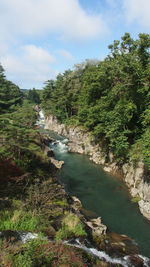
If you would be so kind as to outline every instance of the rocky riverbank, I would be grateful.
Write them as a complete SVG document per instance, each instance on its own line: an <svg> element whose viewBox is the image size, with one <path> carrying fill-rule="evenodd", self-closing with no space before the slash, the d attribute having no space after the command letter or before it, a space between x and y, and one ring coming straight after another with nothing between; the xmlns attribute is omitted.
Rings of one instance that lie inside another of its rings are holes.
<svg viewBox="0 0 150 267"><path fill-rule="evenodd" d="M150 186L148 182L148 175L145 168L144 163L141 161L136 164L136 166L131 162L126 163L122 167L118 166L114 159L113 154L110 152L107 156L103 151L101 147L97 144L95 144L94 140L88 132L79 127L67 126L58 122L56 117L52 116L48 116L45 120L45 128L53 131L68 138L69 140L68 147L69 145L69 151L89 155L91 160L97 164L101 164L103 166L104 170L110 173L115 174L120 174L123 178L129 189L131 195L134 201L138 202L141 213L148 219L150 220Z"/></svg>
<svg viewBox="0 0 150 267"><path fill-rule="evenodd" d="M56 177L61 163L52 157L52 152L47 145L51 140L44 136L40 136L38 141L45 155L45 158L38 158L38 170L24 174L15 164L10 161L5 161L1 162L1 167L4 179L3 186L0 191L0 205L1 213L0 236L0 246L1 248L0 259L2 266L21 266L22 262L28 266L51 266L61 266L62 263L66 266L73 266L71 261L78 262L78 266L103 266L107 267L114 266L125 266L125 257L128 257L129 266L144 266L144 261L138 255L138 249L129 237L110 233L107 232L107 227L102 223L100 218L97 218L83 209L80 201L75 197L69 196L65 191L63 185L60 185ZM22 244L24 237L32 237L36 238L27 244ZM38 237L42 232L42 237ZM9 172L10 168L14 171ZM90 253L97 257L88 254ZM131 263L136 262L136 265Z"/></svg>
<svg viewBox="0 0 150 267"><path fill-rule="evenodd" d="M10 160L0 159L0 165L1 169L0 176L1 185L0 190L0 247L1 251L0 256L0 266L63 266L72 266L72 262L77 262L78 266L101 266L102 263L107 267L111 265L102 260L97 260L97 258L89 255L80 249L63 244L63 240L74 239L78 238L84 240L87 238L92 241L92 232L94 228L93 224L90 228L87 223L91 220L86 220L84 216L80 211L81 205L78 199L69 196L65 191L63 186L57 180L56 176L62 163L53 158L47 145L50 140L40 135L36 142L41 148L45 155L41 157L37 154L36 165L28 173L24 173L16 164ZM96 226L96 230L106 233L106 228L100 221ZM25 244L25 239L31 242ZM46 154L51 155L50 158Z"/></svg>
<svg viewBox="0 0 150 267"><path fill-rule="evenodd" d="M98 257L98 253L104 253L102 258L110 260L108 264L101 261L100 266L104 264L104 266L113 266L113 261L119 264L120 261L120 266L132 266L144 266L143 259L138 256L139 251L137 246L132 239L125 235L121 235L116 233L111 233L107 228L102 222L100 217L95 217L95 214L89 211L83 209L82 205L80 201L77 197L68 195L65 191L63 186L58 183L57 187L62 191L63 190L64 195L66 198L68 205L67 214L64 209L62 212L61 223L59 221L59 226L56 236L59 231L61 226L63 227L65 221L65 226L69 227L72 231L72 236L68 235L69 236L61 236L62 239L68 239L72 238L71 243L68 240L68 244L72 244L76 246L76 245L86 250L87 246L95 246L97 255ZM78 237L80 241L76 241L76 235L73 229L74 229L81 223L84 225L85 233ZM55 167L59 168L59 162L61 163L63 162L50 157L51 162L55 161ZM50 149L44 149L47 153L47 155L53 153ZM48 139L48 142L54 142L54 140ZM128 259L128 263L125 263L124 259ZM44 143L47 143L44 138ZM109 259L109 255L111 255L110 259ZM68 214L69 210L70 214Z"/></svg>

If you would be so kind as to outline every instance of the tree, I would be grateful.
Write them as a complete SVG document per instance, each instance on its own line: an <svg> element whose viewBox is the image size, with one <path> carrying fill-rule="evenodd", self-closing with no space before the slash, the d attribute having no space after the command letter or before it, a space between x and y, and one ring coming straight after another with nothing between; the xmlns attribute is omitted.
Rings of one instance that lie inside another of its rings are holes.
<svg viewBox="0 0 150 267"><path fill-rule="evenodd" d="M10 81L6 80L4 73L4 70L0 64L0 114L11 111L14 109L17 104L21 104L22 102L22 94L18 86L17 86L13 83Z"/></svg>
<svg viewBox="0 0 150 267"><path fill-rule="evenodd" d="M40 104L41 100L40 102L40 97L37 90L36 91L34 87L32 90L29 90L27 98L28 98L28 99L31 103Z"/></svg>
<svg viewBox="0 0 150 267"><path fill-rule="evenodd" d="M126 160L129 156L132 146L143 139L141 147L141 153L145 159L144 153L149 153L149 138L149 127L146 123L149 119L150 83L150 66L149 62L150 56L149 52L150 44L150 36L147 34L140 34L137 40L132 39L129 33L125 33L120 40L116 40L109 46L110 52L108 56L102 61L97 61L93 62L87 60L80 64L76 65L74 70L69 70L57 76L55 83L55 89L50 87L47 93L48 88L44 88L45 100L46 108L47 112L54 114L60 121L80 125L88 130L95 138L96 142L101 143L105 146L106 151L112 151L116 158L120 163Z"/></svg>

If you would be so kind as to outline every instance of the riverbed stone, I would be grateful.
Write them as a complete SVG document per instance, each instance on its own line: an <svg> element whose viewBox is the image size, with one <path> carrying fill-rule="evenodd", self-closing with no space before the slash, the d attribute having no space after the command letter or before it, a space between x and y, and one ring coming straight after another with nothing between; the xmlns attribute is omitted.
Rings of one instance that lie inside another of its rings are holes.
<svg viewBox="0 0 150 267"><path fill-rule="evenodd" d="M89 227L92 229L92 233L94 236L98 236L106 234L107 227L105 226L107 225L102 224L102 222L100 217L92 219L91 220L86 222L86 223L88 226Z"/></svg>
<svg viewBox="0 0 150 267"><path fill-rule="evenodd" d="M77 197L73 196L71 197L73 201L72 208L77 211L81 209L82 207L81 201L77 198Z"/></svg>
<svg viewBox="0 0 150 267"><path fill-rule="evenodd" d="M61 168L64 163L64 161L59 161L55 159L52 157L50 157L51 163L54 164L56 168L61 169Z"/></svg>
<svg viewBox="0 0 150 267"><path fill-rule="evenodd" d="M144 267L145 266L144 261L139 255L133 255L128 258L128 262L130 263L130 266L139 267Z"/></svg>

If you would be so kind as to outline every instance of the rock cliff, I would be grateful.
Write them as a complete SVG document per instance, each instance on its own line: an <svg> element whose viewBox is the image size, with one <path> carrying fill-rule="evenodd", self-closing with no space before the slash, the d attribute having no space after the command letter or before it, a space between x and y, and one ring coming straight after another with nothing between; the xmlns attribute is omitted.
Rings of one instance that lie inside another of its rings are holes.
<svg viewBox="0 0 150 267"><path fill-rule="evenodd" d="M148 219L150 220L150 184L144 180L145 174L145 167L142 161L138 162L136 166L131 162L126 163L120 168L115 161L112 153L110 152L108 156L103 152L101 147L97 144L95 144L94 139L90 136L89 132L86 131L80 127L71 126L67 126L58 122L57 118L53 116L50 116L45 119L45 128L53 131L68 138L69 140L68 147L69 145L69 151L84 154L89 155L91 160L97 164L101 164L103 166L104 170L110 173L115 174L120 173L124 179L124 180L128 187L131 195L134 199L133 200L138 202L141 213Z"/></svg>

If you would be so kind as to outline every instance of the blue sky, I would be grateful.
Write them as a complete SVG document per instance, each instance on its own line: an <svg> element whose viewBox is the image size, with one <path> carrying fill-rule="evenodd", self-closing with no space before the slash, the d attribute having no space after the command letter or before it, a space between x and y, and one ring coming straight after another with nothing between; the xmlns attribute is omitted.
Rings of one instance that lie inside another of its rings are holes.
<svg viewBox="0 0 150 267"><path fill-rule="evenodd" d="M59 72L62 72L69 68L73 68L75 64L83 62L86 59L103 59L108 53L107 46L112 43L114 39L120 39L125 32L129 32L133 38L137 38L139 32L150 33L150 0L0 0L0 28L1 32L0 39L0 61L6 72L7 78L11 80L22 88L42 88L45 81L49 79L54 79Z"/></svg>

